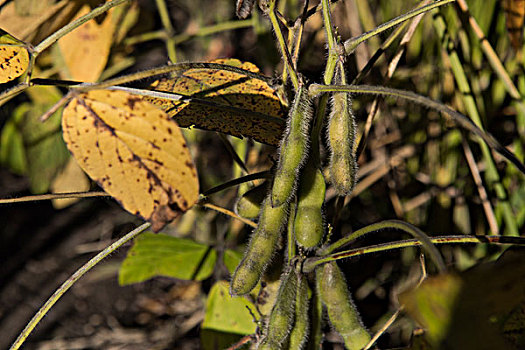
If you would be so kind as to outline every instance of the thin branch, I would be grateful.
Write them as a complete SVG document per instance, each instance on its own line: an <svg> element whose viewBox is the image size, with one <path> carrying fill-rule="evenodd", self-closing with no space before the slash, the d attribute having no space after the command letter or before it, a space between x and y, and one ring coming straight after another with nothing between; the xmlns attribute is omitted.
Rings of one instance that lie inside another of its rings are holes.
<svg viewBox="0 0 525 350"><path fill-rule="evenodd" d="M59 287L40 309L38 311L20 334L11 347L10 350L16 350L20 348L30 334L55 303L85 274L109 255L150 227L151 223L144 223L121 238L106 248L81 267Z"/></svg>
<svg viewBox="0 0 525 350"><path fill-rule="evenodd" d="M34 195L15 198L8 198L0 199L0 204L8 204L24 202L28 202L49 200L71 198L81 198L104 197L111 197L108 193L101 191L95 192L78 192L58 193L50 194Z"/></svg>
<svg viewBox="0 0 525 350"><path fill-rule="evenodd" d="M210 209L211 209L231 217L240 221L254 228L257 228L257 224L252 221L246 219L227 209L209 203L205 203L201 204L197 204Z"/></svg>

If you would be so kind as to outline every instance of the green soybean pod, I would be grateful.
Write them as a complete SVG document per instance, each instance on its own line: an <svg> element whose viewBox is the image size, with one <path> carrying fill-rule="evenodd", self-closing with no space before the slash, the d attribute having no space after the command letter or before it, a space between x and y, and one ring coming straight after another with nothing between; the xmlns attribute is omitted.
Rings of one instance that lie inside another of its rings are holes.
<svg viewBox="0 0 525 350"><path fill-rule="evenodd" d="M251 220L256 219L259 215L262 203L268 191L266 182L252 188L241 195L236 202L234 207L237 214L244 218Z"/></svg>
<svg viewBox="0 0 525 350"><path fill-rule="evenodd" d="M349 93L342 92L332 93L331 102L331 111L329 116L328 129L328 143L330 150L329 166L331 181L338 195L343 196L350 194L356 184L357 166L354 151L356 139L356 125L354 116L352 110L352 101ZM338 75L345 73L338 72L335 79L341 81Z"/></svg>
<svg viewBox="0 0 525 350"><path fill-rule="evenodd" d="M268 322L263 334L262 341L258 344L257 349L272 350L281 348L288 339L292 326L294 323L297 286L297 275L294 269L289 269L282 274L276 301L269 316Z"/></svg>
<svg viewBox="0 0 525 350"><path fill-rule="evenodd" d="M268 196L264 201L261 208L258 225L252 234L251 238L243 258L237 267L230 284L230 295L245 295L252 291L259 281L273 255L280 236L286 223L288 209L287 205L274 208L271 205Z"/></svg>
<svg viewBox="0 0 525 350"><path fill-rule="evenodd" d="M292 198L295 190L298 174L307 156L309 144L309 126L313 113L313 106L306 89L302 85L297 92L288 116L287 125L284 135L281 141L279 152L279 158L273 182L271 193L271 202L272 206L277 207L286 203Z"/></svg>
<svg viewBox="0 0 525 350"><path fill-rule="evenodd" d="M326 186L324 177L320 169L316 166L312 160L309 160L305 166L300 176L300 181L298 191L298 198L294 224L294 229L295 239L298 245L304 248L309 249L313 248L319 245L323 237L324 233L323 205L325 197Z"/></svg>
<svg viewBox="0 0 525 350"><path fill-rule="evenodd" d="M316 275L318 290L321 299L326 308L330 322L335 329L343 338L345 347L350 350L359 350L364 348L371 339L370 335L363 325L355 306L352 300L343 274L335 262L331 262L323 265L316 269Z"/></svg>
<svg viewBox="0 0 525 350"><path fill-rule="evenodd" d="M289 350L299 350L303 349L308 337L310 319L309 318L308 282L307 281L306 276L298 275L297 287L295 305L295 321L290 334L289 343Z"/></svg>

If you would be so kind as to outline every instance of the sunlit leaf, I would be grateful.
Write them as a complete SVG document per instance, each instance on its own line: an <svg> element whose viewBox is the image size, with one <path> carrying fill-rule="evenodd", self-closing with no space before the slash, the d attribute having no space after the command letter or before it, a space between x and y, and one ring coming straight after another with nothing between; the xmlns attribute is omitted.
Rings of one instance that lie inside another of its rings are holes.
<svg viewBox="0 0 525 350"><path fill-rule="evenodd" d="M250 137L257 141L272 145L278 145L284 128L285 118L285 111L274 89L269 86L266 82L229 71L212 69L190 69L156 81L151 87L159 91L166 91L193 97L199 100L190 102L174 101L155 98L147 98L153 103L160 106L183 127L193 126L207 130L217 131L239 137ZM235 59L221 59L212 62L233 66L254 72L259 72L258 68L250 63L243 63Z"/></svg>
<svg viewBox="0 0 525 350"><path fill-rule="evenodd" d="M407 313L415 319L425 330L425 336L432 346L441 349L525 349L525 255L522 250L507 251L498 261L480 265L459 275L447 274L429 278L416 289L402 293L399 298Z"/></svg>
<svg viewBox="0 0 525 350"><path fill-rule="evenodd" d="M37 11L31 10L31 14L21 15L17 12L15 1L5 1L1 4L0 17L0 23L1 27L12 35L28 43L36 44L58 29L66 24L74 14L78 11L80 2L79 0L61 0L52 5L45 6L43 10ZM40 2L46 4L47 0Z"/></svg>
<svg viewBox="0 0 525 350"><path fill-rule="evenodd" d="M189 209L197 201L199 192L197 175L184 139L176 123L163 112L141 98L122 91L96 90L76 96L65 108L62 121L63 135L69 149L83 170L128 211L152 222L152 229L157 232L181 213Z"/></svg>
<svg viewBox="0 0 525 350"><path fill-rule="evenodd" d="M15 79L23 74L27 69L29 65L29 54L25 43L15 38L6 32L0 29L0 83L4 83Z"/></svg>
<svg viewBox="0 0 525 350"><path fill-rule="evenodd" d="M197 280L202 280L207 278L212 274L215 264L217 255L215 250L206 245L197 243L191 240L178 238L160 234L145 233L136 239L134 244L121 266L119 274L119 283L122 285L141 282L156 276L164 276L188 280L192 279Z"/></svg>
<svg viewBox="0 0 525 350"><path fill-rule="evenodd" d="M525 1L521 0L503 0L503 8L505 12L506 19L506 23L507 31L509 35L511 43L514 49L517 50L522 46L523 31L523 27L525 18Z"/></svg>
<svg viewBox="0 0 525 350"><path fill-rule="evenodd" d="M37 14L43 11L47 8L53 5L54 0L14 0L15 8L16 12L21 16L32 16Z"/></svg>
<svg viewBox="0 0 525 350"><path fill-rule="evenodd" d="M68 72L68 78L75 80L86 82L93 82L97 80L104 69L107 62L112 42L115 26L112 16L113 11L111 9L100 24L94 20L90 20L66 35L58 41L58 45ZM90 12L90 6L84 5L76 16L78 18Z"/></svg>
<svg viewBox="0 0 525 350"><path fill-rule="evenodd" d="M208 296L206 308L206 313L204 321L201 327L204 329L210 329L227 333L246 334L255 333L256 325L253 321L253 317L248 310L249 307L255 315L256 313L254 305L244 297L231 297L229 293L229 283L225 281L219 281L213 285Z"/></svg>

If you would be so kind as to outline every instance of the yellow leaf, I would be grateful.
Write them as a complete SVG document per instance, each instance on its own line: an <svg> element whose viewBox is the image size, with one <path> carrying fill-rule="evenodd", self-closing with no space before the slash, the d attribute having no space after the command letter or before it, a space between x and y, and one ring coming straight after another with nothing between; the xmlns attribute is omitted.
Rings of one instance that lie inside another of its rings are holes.
<svg viewBox="0 0 525 350"><path fill-rule="evenodd" d="M282 105L274 89L269 86L266 82L229 71L199 68L187 70L181 73L158 80L151 85L154 90L172 92L193 97L196 101L186 102L166 100L155 98L147 98L151 102L160 106L183 127L193 126L207 130L217 131L239 137L250 137L257 141L272 145L278 145L285 125L285 109ZM211 62L233 66L254 72L260 72L256 66L247 62L243 63L235 59L220 59Z"/></svg>
<svg viewBox="0 0 525 350"><path fill-rule="evenodd" d="M152 222L152 229L157 232L181 213L188 210L197 200L199 191L196 171L184 139L176 123L163 112L141 98L122 91L94 90L80 95L73 99L64 110L62 122L63 135L69 149L83 170L128 211Z"/></svg>
<svg viewBox="0 0 525 350"><path fill-rule="evenodd" d="M46 6L44 10L35 12L31 15L20 15L17 11L14 1L4 2L0 1L0 23L2 28L18 38L31 43L36 44L61 27L64 26L79 8L79 1L67 0L62 0L51 6Z"/></svg>
<svg viewBox="0 0 525 350"><path fill-rule="evenodd" d="M14 0L15 8L16 12L21 16L32 16L40 13L44 11L48 8L54 4L54 0Z"/></svg>
<svg viewBox="0 0 525 350"><path fill-rule="evenodd" d="M115 24L112 20L112 9L107 14L103 21L99 24L94 20L90 20L63 37L58 42L59 47L69 74L66 78L87 82L94 82L99 78L107 63L108 58L112 42ZM90 6L84 5L77 14L76 18L83 16L90 12Z"/></svg>
<svg viewBox="0 0 525 350"><path fill-rule="evenodd" d="M27 69L29 65L29 54L26 45L6 32L0 29L0 83L4 83L12 80L22 75Z"/></svg>

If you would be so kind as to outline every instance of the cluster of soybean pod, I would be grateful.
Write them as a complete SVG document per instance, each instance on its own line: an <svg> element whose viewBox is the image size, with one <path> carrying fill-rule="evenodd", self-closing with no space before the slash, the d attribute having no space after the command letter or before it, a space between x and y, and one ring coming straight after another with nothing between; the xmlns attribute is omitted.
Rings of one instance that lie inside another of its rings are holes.
<svg viewBox="0 0 525 350"><path fill-rule="evenodd" d="M319 162L318 128L313 127L314 104L304 84L297 90L289 112L286 129L279 148L279 157L270 191L263 184L248 191L241 196L236 205L238 215L252 219L258 218L258 226L254 231L244 255L231 280L230 291L232 295L245 295L251 292L259 282L277 249L278 243L286 230L293 230L287 237L292 237L302 254L290 260L282 273L276 301L268 318L264 323L257 349L303 349L307 342L319 345L322 340L322 304L326 308L328 319L333 327L343 338L347 349L362 349L372 338L361 322L350 295L343 273L334 261L317 267L311 277L302 273L300 261L308 254L315 254L318 247L322 244L326 229L323 216L326 184ZM331 95L331 107L328 119L327 137L330 153L329 162L330 182L340 196L350 194L356 180L356 162L354 152L356 127L351 107L351 100L348 93L338 92ZM344 83L343 63L337 65L335 79L338 84ZM309 300L309 284L312 291L312 303ZM310 311L310 304L314 304Z"/></svg>
<svg viewBox="0 0 525 350"><path fill-rule="evenodd" d="M295 94L290 107L285 131L280 143L278 160L271 186L259 185L241 195L236 204L236 212L245 218L258 220L258 225L252 235L244 256L233 275L230 286L230 295L247 295L257 286L278 248L279 242L287 232L288 262L283 268L276 299L270 314L262 320L256 343L256 349L302 349L306 346L312 349L318 349L322 342L322 323L325 308L331 326L342 336L346 348L352 350L362 349L370 342L371 336L362 323L354 305L343 274L336 262L329 262L318 266L313 273L304 273L301 267L305 257L320 255L326 228L323 214L326 186L326 182L321 168L319 139L327 111L327 95L320 97L316 111L314 102L302 77L297 74L288 59L289 55L286 48L281 46L281 51L290 74L296 73ZM355 185L357 169L355 153L356 126L351 107L351 96L345 92L331 93L326 139L330 153L328 164L331 184L340 196L348 195ZM332 71L335 84L346 85L343 52L332 57ZM237 12L240 17L246 17L251 11L255 1L237 1ZM275 0L259 1L259 5L268 16L275 7ZM333 36L330 30L328 36Z"/></svg>
<svg viewBox="0 0 525 350"><path fill-rule="evenodd" d="M285 235L295 242L288 242L288 261L281 275L276 300L270 313L261 323L260 332L256 342L256 349L302 349L307 346L313 349L318 348L322 342L322 322L327 318L334 330L342 336L346 348L353 350L362 349L370 342L371 336L362 323L351 298L343 273L335 262L326 263L317 267L313 273L304 273L301 269L301 263L306 257L322 254L321 248L326 231L323 214L326 186L326 182L321 168L319 142L324 117L319 112L328 114L326 141L330 152L328 163L331 184L340 196L348 195L355 185L357 168L354 150L355 146L356 126L351 107L351 98L347 92L332 93L330 97L330 109L327 113L326 95L324 103L319 103L316 118L314 118L314 102L308 91L308 86L300 78L289 111L286 128L279 147L279 157L270 189L264 184L245 192L236 202L236 212L245 218L258 220L258 226L253 232L243 258L233 275L229 291L233 295L247 295L257 286L278 248L279 242ZM342 54L337 61L335 68L334 83L342 85L346 84ZM294 253L298 247L299 254ZM323 317L325 309L327 317Z"/></svg>

